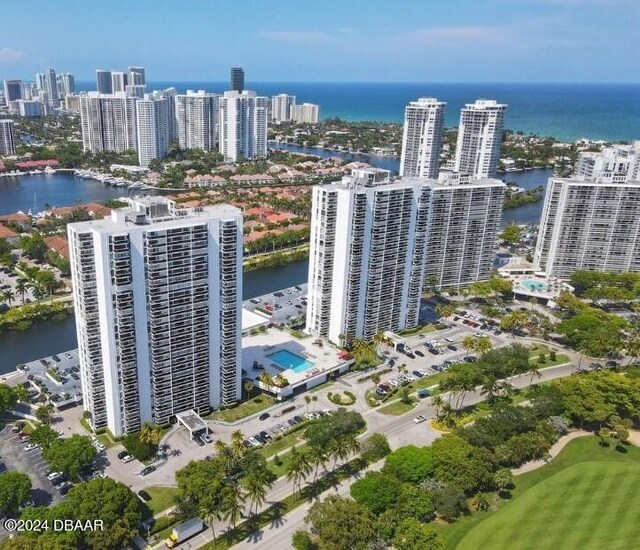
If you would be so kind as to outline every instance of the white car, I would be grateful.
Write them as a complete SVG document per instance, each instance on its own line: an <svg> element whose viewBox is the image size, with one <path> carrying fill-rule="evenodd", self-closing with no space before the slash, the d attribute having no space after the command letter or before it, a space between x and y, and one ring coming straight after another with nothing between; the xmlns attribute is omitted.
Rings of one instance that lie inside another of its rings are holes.
<svg viewBox="0 0 640 550"><path fill-rule="evenodd" d="M255 447L259 447L261 445L259 441L253 437L250 437L248 440L251 445Z"/></svg>
<svg viewBox="0 0 640 550"><path fill-rule="evenodd" d="M19 511L22 512L27 508L29 507L33 507L35 506L35 502L33 500L29 500L25 502L19 507Z"/></svg>
<svg viewBox="0 0 640 550"><path fill-rule="evenodd" d="M313 420L315 417L313 413L305 413L304 417L305 416L308 420Z"/></svg>
<svg viewBox="0 0 640 550"><path fill-rule="evenodd" d="M454 341L453 339L449 338L444 338L445 341L449 343L453 343Z"/></svg>
<svg viewBox="0 0 640 550"><path fill-rule="evenodd" d="M401 384L395 379L393 379L389 381L388 384L394 388L396 388Z"/></svg>
<svg viewBox="0 0 640 550"><path fill-rule="evenodd" d="M62 472L53 472L49 474L48 473L47 478L51 481L63 475Z"/></svg>
<svg viewBox="0 0 640 550"><path fill-rule="evenodd" d="M404 375L404 380L405 380L410 383L416 380L414 376L412 375Z"/></svg>
<svg viewBox="0 0 640 550"><path fill-rule="evenodd" d="M40 447L36 444L29 443L24 446L24 451L27 452L28 452L36 449Z"/></svg>
<svg viewBox="0 0 640 550"><path fill-rule="evenodd" d="M417 371L422 377L427 376L428 373L425 370L421 369L417 369Z"/></svg>
<svg viewBox="0 0 640 550"><path fill-rule="evenodd" d="M134 457L130 455L127 454L121 459L124 464L128 463L134 460Z"/></svg>
<svg viewBox="0 0 640 550"><path fill-rule="evenodd" d="M414 423L418 424L419 423L426 421L426 417L423 416L423 415L419 415L414 418Z"/></svg>

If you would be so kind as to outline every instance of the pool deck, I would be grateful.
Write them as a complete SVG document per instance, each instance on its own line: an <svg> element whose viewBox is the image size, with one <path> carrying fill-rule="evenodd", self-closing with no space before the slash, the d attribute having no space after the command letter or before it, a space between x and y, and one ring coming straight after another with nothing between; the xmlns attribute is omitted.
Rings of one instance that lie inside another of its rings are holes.
<svg viewBox="0 0 640 550"><path fill-rule="evenodd" d="M325 380L328 373L345 367L345 363L339 356L339 350L325 342L322 346L314 344L317 338L311 337L298 339L286 331L271 327L267 332L243 337L242 344L242 358L243 378L249 378L260 384L257 379L263 371L274 377L279 374L285 377L293 388L306 384L310 387ZM286 350L305 359L314 364L310 369L302 372L296 372L280 365L267 356L280 350ZM264 370L254 369L254 361L263 366Z"/></svg>

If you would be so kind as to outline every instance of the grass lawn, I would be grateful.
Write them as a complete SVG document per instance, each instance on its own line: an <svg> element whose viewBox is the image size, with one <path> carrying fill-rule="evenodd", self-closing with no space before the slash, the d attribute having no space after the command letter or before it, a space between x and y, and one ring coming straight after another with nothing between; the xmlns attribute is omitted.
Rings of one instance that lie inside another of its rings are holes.
<svg viewBox="0 0 640 550"><path fill-rule="evenodd" d="M638 473L640 449L629 445L623 453L600 446L596 437L585 437L573 441L554 459L544 467L514 479L515 484L510 501L502 501L497 511L475 513L449 526L437 526L447 540L447 549L472 550L489 548L493 550L574 548L582 550L599 549L623 549L635 547L640 536L640 524L637 520L640 510L640 477Z"/></svg>
<svg viewBox="0 0 640 550"><path fill-rule="evenodd" d="M272 459L268 463L268 467L276 476L280 477L286 474L289 463L291 459L291 450L289 450L283 454L280 454L279 457L281 460L281 464L277 465ZM306 443L302 443L296 446L296 450L300 452L304 452L308 449L308 445Z"/></svg>
<svg viewBox="0 0 640 550"><path fill-rule="evenodd" d="M378 408L378 412L388 415L394 415L398 416L406 413L414 409L415 405L419 400L415 398L411 398L411 404L404 403L399 400L394 402L379 409Z"/></svg>
<svg viewBox="0 0 640 550"><path fill-rule="evenodd" d="M271 397L264 394L260 394L237 406L226 410L220 410L216 411L206 418L209 418L229 422L233 422L261 411L271 406L276 403L276 400Z"/></svg>
<svg viewBox="0 0 640 550"><path fill-rule="evenodd" d="M146 503L153 514L156 514L165 510L175 504L174 498L177 493L177 488L171 487L150 486L145 489L149 494L152 497L150 501Z"/></svg>
<svg viewBox="0 0 640 550"><path fill-rule="evenodd" d="M434 332L437 330L434 324L428 324L412 329L401 330L398 334L401 336L410 336L429 333Z"/></svg>
<svg viewBox="0 0 640 550"><path fill-rule="evenodd" d="M265 446L260 448L258 452L268 459L275 454L287 449L296 444L303 439L303 434L304 430L298 430L279 439L272 442Z"/></svg>

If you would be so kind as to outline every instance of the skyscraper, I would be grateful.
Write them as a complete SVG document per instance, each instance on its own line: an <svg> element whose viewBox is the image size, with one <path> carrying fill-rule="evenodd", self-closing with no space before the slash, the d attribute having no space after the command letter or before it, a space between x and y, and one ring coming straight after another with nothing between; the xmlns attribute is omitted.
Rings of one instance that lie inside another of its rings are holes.
<svg viewBox="0 0 640 550"><path fill-rule="evenodd" d="M125 92L127 87L128 80L127 77L127 73L123 72L111 71L111 85L112 93L119 92Z"/></svg>
<svg viewBox="0 0 640 550"><path fill-rule="evenodd" d="M96 84L98 92L104 94L111 94L113 90L112 89L112 82L111 71L101 70L96 70Z"/></svg>
<svg viewBox="0 0 640 550"><path fill-rule="evenodd" d="M445 102L441 102L434 98L421 98L417 101L413 101L405 108L405 116L400 171L401 176L437 178L439 173L440 165L440 157L443 142Z"/></svg>
<svg viewBox="0 0 640 550"><path fill-rule="evenodd" d="M125 92L119 92L115 94L102 94L98 92L90 92L80 96L80 107L83 147L85 151L97 152L106 151L123 152L129 149L137 150L136 111L136 98L128 96Z"/></svg>
<svg viewBox="0 0 640 550"><path fill-rule="evenodd" d="M44 80L45 90L49 104L53 106L57 106L59 102L58 86L56 72L53 68L50 68L45 71L44 76Z"/></svg>
<svg viewBox="0 0 640 550"><path fill-rule="evenodd" d="M133 85L127 84L126 89L127 94L131 95L131 96L140 98L144 97L144 96L146 92L146 85Z"/></svg>
<svg viewBox="0 0 640 550"><path fill-rule="evenodd" d="M0 155L15 155L16 151L16 136L15 132L14 121L9 119L0 119Z"/></svg>
<svg viewBox="0 0 640 550"><path fill-rule="evenodd" d="M75 93L75 79L73 75L69 73L63 73L57 76L57 84L60 98L63 98L70 94Z"/></svg>
<svg viewBox="0 0 640 550"><path fill-rule="evenodd" d="M271 120L277 123L286 122L290 122L292 115L292 109L296 103L296 96L284 94L280 94L271 97Z"/></svg>
<svg viewBox="0 0 640 550"><path fill-rule="evenodd" d="M239 67L234 67L230 69L230 90L233 91L242 92L244 89L244 70Z"/></svg>
<svg viewBox="0 0 640 550"><path fill-rule="evenodd" d="M137 146L139 161L139 165L146 168L151 160L164 158L168 155L174 120L174 98L170 95L163 95L161 91L145 95L143 99L138 99L136 104L137 128Z"/></svg>
<svg viewBox="0 0 640 550"><path fill-rule="evenodd" d="M246 90L242 92L230 91L225 92L223 96L219 98L219 114L218 118L219 132L219 149L226 160L235 161L241 157L245 159L253 159L266 156L267 150L267 123L269 98L256 96L256 92Z"/></svg>
<svg viewBox="0 0 640 550"><path fill-rule="evenodd" d="M308 103L304 103L300 105L293 105L291 108L291 118L294 123L303 123L314 124L319 122L320 110L319 105Z"/></svg>
<svg viewBox="0 0 640 550"><path fill-rule="evenodd" d="M635 142L631 145L618 145L604 149L598 153L581 153L575 176L568 178L550 178L547 187L533 262L547 274L566 280L576 271L580 269L603 272L640 272L640 142Z"/></svg>
<svg viewBox="0 0 640 550"><path fill-rule="evenodd" d="M195 92L188 89L186 94L177 94L176 99L176 114L178 141L182 149L195 149L210 150L215 148L217 140L218 95L201 91Z"/></svg>
<svg viewBox="0 0 640 550"><path fill-rule="evenodd" d="M144 67L129 67L128 69L129 73L128 84L133 85L146 85L146 72Z"/></svg>
<svg viewBox="0 0 640 550"><path fill-rule="evenodd" d="M487 280L494 268L497 246L497 238L501 228L502 212L506 185L499 180L486 178L471 179L468 184L450 184L430 180L430 212L425 271L425 281L428 286L439 288L458 288L479 281Z"/></svg>
<svg viewBox="0 0 640 550"><path fill-rule="evenodd" d="M4 90L5 102L7 103L21 99L23 99L23 84L21 80L4 80Z"/></svg>
<svg viewBox="0 0 640 550"><path fill-rule="evenodd" d="M466 105L461 111L457 142L454 171L475 178L492 178L496 176L500 152L505 112L507 105L499 104L494 100L478 99L475 103Z"/></svg>
<svg viewBox="0 0 640 550"><path fill-rule="evenodd" d="M241 395L240 326L242 286L242 215L237 208L224 205L187 210L177 209L174 202L160 196L130 200L130 208L113 211L108 219L68 224L68 233L84 408L91 413L90 421L94 429L107 428L116 436L138 431L145 421L164 426L178 413L192 409L200 413L237 402Z"/></svg>
<svg viewBox="0 0 640 550"><path fill-rule="evenodd" d="M379 169L355 170L353 175L338 183L313 187L313 194L307 318L307 332L325 337L338 344L361 338L369 341L377 332L390 330L394 331L416 326L419 319L420 300L424 276L426 244L428 233L430 188L424 180L402 181L389 181L389 171Z"/></svg>

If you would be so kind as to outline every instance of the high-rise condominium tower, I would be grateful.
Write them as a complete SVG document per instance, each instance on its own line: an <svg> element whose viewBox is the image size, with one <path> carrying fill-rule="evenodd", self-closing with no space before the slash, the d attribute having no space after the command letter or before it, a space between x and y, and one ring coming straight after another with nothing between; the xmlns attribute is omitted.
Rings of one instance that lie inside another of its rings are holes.
<svg viewBox="0 0 640 550"><path fill-rule="evenodd" d="M50 105L57 106L59 99L58 86L56 72L53 68L50 68L45 71L44 76L44 91L46 92L48 101Z"/></svg>
<svg viewBox="0 0 640 550"><path fill-rule="evenodd" d="M474 178L492 178L496 176L500 152L505 111L507 106L503 104L499 104L494 100L478 99L475 103L466 105L461 111L455 160L455 172Z"/></svg>
<svg viewBox="0 0 640 550"><path fill-rule="evenodd" d="M98 92L90 92L80 96L80 108L83 146L85 151L97 152L106 151L123 152L129 149L137 150L136 113L136 98L128 96L125 92L119 92L115 94L102 94Z"/></svg>
<svg viewBox="0 0 640 550"><path fill-rule="evenodd" d="M440 162L440 155L442 150L444 126L444 115L446 104L434 98L421 98L408 104L405 110L405 115L400 172L400 176L438 178Z"/></svg>
<svg viewBox="0 0 640 550"><path fill-rule="evenodd" d="M73 94L75 91L75 79L73 74L67 73L63 73L57 76L57 84L60 98L63 98L70 94Z"/></svg>
<svg viewBox="0 0 640 550"><path fill-rule="evenodd" d="M195 92L189 89L186 94L177 94L176 99L176 112L178 140L181 148L186 149L195 149L210 150L216 147L217 138L218 95L201 91Z"/></svg>
<svg viewBox="0 0 640 550"><path fill-rule="evenodd" d="M219 99L219 114L218 118L219 132L219 149L226 160L235 161L240 158L253 159L266 156L267 150L267 123L269 98L256 96L255 92L244 90L243 92L227 91Z"/></svg>
<svg viewBox="0 0 640 550"><path fill-rule="evenodd" d="M129 74L128 75L128 85L146 85L146 71L144 67L129 67L128 70Z"/></svg>
<svg viewBox="0 0 640 550"><path fill-rule="evenodd" d="M288 122L291 120L292 110L296 103L296 97L291 95L283 94L279 94L271 97L271 120L277 123Z"/></svg>
<svg viewBox="0 0 640 550"><path fill-rule="evenodd" d="M471 180L466 184L449 184L441 182L431 181L430 212L425 271L425 281L427 285L439 288L458 288L479 281L487 280L494 268L498 235L501 229L501 220L506 186L500 180L485 178Z"/></svg>
<svg viewBox="0 0 640 550"><path fill-rule="evenodd" d="M389 181L389 171L377 169L359 170L335 184L314 187L313 196L307 318L307 331L327 338L336 343L351 342L358 337L369 341L377 332L390 330L394 331L417 325L424 272L429 211L429 187L422 181Z"/></svg>
<svg viewBox="0 0 640 550"><path fill-rule="evenodd" d="M319 122L320 113L320 109L319 105L310 103L304 103L300 105L293 105L291 108L291 118L293 122L302 123L314 124Z"/></svg>
<svg viewBox="0 0 640 550"><path fill-rule="evenodd" d="M0 119L0 155L15 155L16 151L16 136L15 132L14 121L9 119Z"/></svg>
<svg viewBox="0 0 640 550"><path fill-rule="evenodd" d="M4 80L4 90L5 102L7 103L21 99L23 99L23 84L21 80Z"/></svg>
<svg viewBox="0 0 640 550"><path fill-rule="evenodd" d="M130 208L113 211L109 219L68 224L68 230L84 408L91 413L90 421L95 429L107 428L116 436L138 431L145 421L160 425L168 423L177 413L192 409L200 413L237 402L241 396L240 337L242 266L242 217L238 208L222 205L191 210L177 210L175 203L165 198L149 197L130 201Z"/></svg>
<svg viewBox="0 0 640 550"><path fill-rule="evenodd" d="M112 85L112 80L111 71L101 70L96 70L96 80L97 92L104 94L110 94L113 92Z"/></svg>
<svg viewBox="0 0 640 550"><path fill-rule="evenodd" d="M242 92L244 89L244 70L239 67L234 67L230 69L230 90L233 91Z"/></svg>
<svg viewBox="0 0 640 550"><path fill-rule="evenodd" d="M150 94L145 94L143 99L138 99L136 104L137 128L137 147L140 167L148 167L151 160L156 159L161 159L167 156L173 132L175 107L174 102L174 95L157 92Z"/></svg>
<svg viewBox="0 0 640 550"><path fill-rule="evenodd" d="M111 78L112 82L111 86L112 90L112 93L119 92L125 92L128 82L127 73L123 72L111 71Z"/></svg>
<svg viewBox="0 0 640 550"><path fill-rule="evenodd" d="M533 262L544 272L562 279L570 278L574 272L580 269L603 272L640 272L640 141L631 145L615 146L598 153L581 153L576 174L569 178L550 178L547 186L543 210Z"/></svg>

